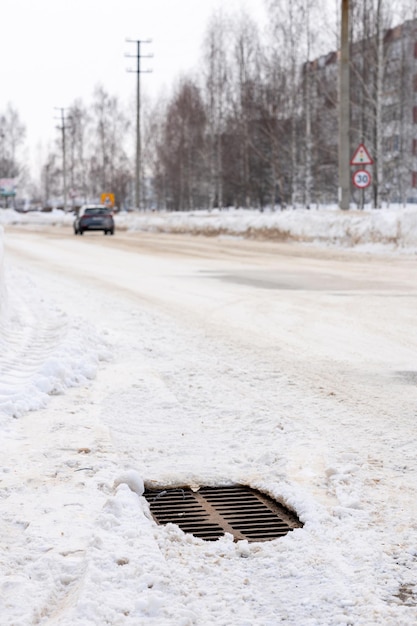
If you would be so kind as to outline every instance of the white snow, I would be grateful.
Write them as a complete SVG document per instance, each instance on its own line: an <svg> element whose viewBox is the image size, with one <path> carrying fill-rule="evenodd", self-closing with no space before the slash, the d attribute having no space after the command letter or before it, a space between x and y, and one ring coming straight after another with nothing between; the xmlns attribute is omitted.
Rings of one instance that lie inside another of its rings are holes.
<svg viewBox="0 0 417 626"><path fill-rule="evenodd" d="M281 240L293 240L324 245L336 245L364 250L369 249L375 251L382 247L385 251L390 250L415 251L417 247L417 205L400 206L396 205L389 208L341 211L334 206L309 210L305 209L266 211L239 209L229 209L208 211L172 212L149 212L133 213L121 212L116 214L116 224L118 228L139 231L203 234L207 236L224 235ZM73 221L73 214L55 210L49 213L30 212L20 215L11 209L0 211L0 224L28 224L40 228L45 224L70 225Z"/></svg>
<svg viewBox="0 0 417 626"><path fill-rule="evenodd" d="M201 284L201 272L215 276L222 265L215 258L198 267L194 260L159 259L157 269L151 256L135 261L123 250L114 250L110 258L92 236L86 253L86 236L65 241L72 217L61 212L20 214L6 209L0 215L0 292L0 546L0 624L11 626L43 624L76 625L234 626L407 625L417 622L416 375L414 256L417 252L417 206L370 211L302 210L276 212L234 211L195 213L116 215L116 230L222 235L226 247L228 237L287 238L311 245L371 252L369 277L359 265L352 291L289 290L283 298L249 294L249 286L214 281ZM204 542L182 532L174 525L156 526L142 495L144 486L247 484L264 491L296 511L305 526L280 539L264 543L235 542L228 535L216 542ZM47 251L41 235L45 224L63 232L62 238L50 238ZM411 275L397 281L395 258L409 263ZM392 272L378 273L375 258L393 259ZM378 285L373 296L367 299L358 286L368 280ZM292 272L302 272L301 261L295 258ZM195 312L184 320L185 305ZM241 267L230 262L230 273ZM399 378L392 384L392 369Z"/></svg>

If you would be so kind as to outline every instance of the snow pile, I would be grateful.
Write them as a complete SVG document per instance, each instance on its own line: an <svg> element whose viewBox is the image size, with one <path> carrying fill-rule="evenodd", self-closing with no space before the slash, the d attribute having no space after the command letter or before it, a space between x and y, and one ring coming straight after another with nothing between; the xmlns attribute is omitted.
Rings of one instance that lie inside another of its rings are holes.
<svg viewBox="0 0 417 626"><path fill-rule="evenodd" d="M395 206L378 210L366 209L362 211L353 209L346 212L334 207L307 210L302 208L279 211L231 209L207 211L173 212L121 212L116 214L116 228L137 231L184 233L209 236L234 236L282 241L295 241L325 245L340 245L346 247L383 246L398 250L407 249L417 250L417 205L409 205L405 207ZM16 225L30 225L40 228L46 224L58 226L71 226L74 218L73 214L55 210L49 213L34 212L20 214L11 209L0 211L0 223Z"/></svg>
<svg viewBox="0 0 417 626"><path fill-rule="evenodd" d="M72 225L75 216L71 213L65 213L64 211L56 209L47 212L31 211L24 213L15 211L14 209L0 209L0 224L7 225L17 225L19 224L35 226L54 225L58 226L65 225Z"/></svg>
<svg viewBox="0 0 417 626"><path fill-rule="evenodd" d="M160 232L186 233L209 236L227 235L281 241L295 241L331 245L340 245L348 247L381 244L396 248L417 248L417 206L410 205L409 207L359 211L353 209L346 213L335 208L315 210L298 209L272 212L268 211L263 212L252 210L199 211L189 212L130 214L117 216L117 225L133 230Z"/></svg>
<svg viewBox="0 0 417 626"><path fill-rule="evenodd" d="M0 323L1 321L2 312L4 313L6 306L6 299L7 295L6 292L6 288L4 276L4 243L3 239L4 233L3 229L0 225Z"/></svg>

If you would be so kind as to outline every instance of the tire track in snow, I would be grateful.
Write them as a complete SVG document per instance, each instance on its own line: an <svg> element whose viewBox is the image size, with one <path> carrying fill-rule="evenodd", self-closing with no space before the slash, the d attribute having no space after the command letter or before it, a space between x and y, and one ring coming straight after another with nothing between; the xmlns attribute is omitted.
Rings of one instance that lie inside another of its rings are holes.
<svg viewBox="0 0 417 626"><path fill-rule="evenodd" d="M46 380L42 383L40 373L43 365L53 353L66 331L67 323L62 315L58 318L57 313L47 308L34 291L33 286L26 281L25 289L20 292L15 289L15 284L8 292L6 311L0 326L0 410L17 418L25 408L35 408L36 398L42 391L41 387L47 388Z"/></svg>
<svg viewBox="0 0 417 626"><path fill-rule="evenodd" d="M6 272L6 282L7 290L0 320L0 414L14 417L18 417L28 410L35 410L46 405L49 396L63 393L66 388L85 382L95 377L98 361L108 356L104 343L92 329L79 320L69 318L52 303L46 301L42 293L25 271L22 275L15 270Z"/></svg>

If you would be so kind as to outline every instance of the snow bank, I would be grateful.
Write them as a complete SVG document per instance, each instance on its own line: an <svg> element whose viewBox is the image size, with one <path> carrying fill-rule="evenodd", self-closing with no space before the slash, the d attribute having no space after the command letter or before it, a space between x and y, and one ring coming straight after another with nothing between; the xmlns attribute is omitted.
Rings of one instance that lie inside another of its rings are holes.
<svg viewBox="0 0 417 626"><path fill-rule="evenodd" d="M232 236L279 241L296 241L319 245L331 245L347 247L382 246L386 249L397 250L417 251L417 205L409 205L405 207L397 206L376 210L371 209L342 211L335 207L308 210L301 208L295 210L271 211L232 209L206 211L174 212L123 212L116 214L116 228L125 230L170 233L189 233L194 235L215 236ZM21 214L9 209L0 211L0 223L10 225L27 225L40 228L47 224L57 226L72 226L74 215L58 210L47 213L33 212Z"/></svg>
<svg viewBox="0 0 417 626"><path fill-rule="evenodd" d="M117 217L119 227L123 226L129 229L159 232L187 233L210 236L228 235L280 241L292 240L311 243L352 247L363 245L381 244L396 248L412 247L417 249L417 207L411 206L404 208L395 208L363 211L353 210L346 212L334 208L315 210L300 209L270 212L263 212L251 210L200 211L190 212L133 214L126 216L121 215Z"/></svg>
<svg viewBox="0 0 417 626"><path fill-rule="evenodd" d="M0 225L0 323L5 310L6 302L6 290L4 276L4 247L3 238L4 232L2 227Z"/></svg>
<svg viewBox="0 0 417 626"><path fill-rule="evenodd" d="M41 226L44 225L54 225L58 226L63 225L72 225L75 216L71 213L65 213L64 211L55 209L49 212L44 212L32 211L25 213L18 212L13 209L0 209L0 224L7 225L11 225L24 224Z"/></svg>

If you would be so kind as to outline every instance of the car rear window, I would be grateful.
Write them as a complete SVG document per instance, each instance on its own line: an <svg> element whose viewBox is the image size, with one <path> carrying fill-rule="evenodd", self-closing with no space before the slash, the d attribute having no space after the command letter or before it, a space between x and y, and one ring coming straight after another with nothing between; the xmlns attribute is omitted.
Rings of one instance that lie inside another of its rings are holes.
<svg viewBox="0 0 417 626"><path fill-rule="evenodd" d="M97 215L105 215L110 213L110 211L108 209L104 208L96 208L92 207L94 208L87 208L84 213L85 215L89 214L90 215L94 214Z"/></svg>

